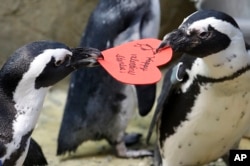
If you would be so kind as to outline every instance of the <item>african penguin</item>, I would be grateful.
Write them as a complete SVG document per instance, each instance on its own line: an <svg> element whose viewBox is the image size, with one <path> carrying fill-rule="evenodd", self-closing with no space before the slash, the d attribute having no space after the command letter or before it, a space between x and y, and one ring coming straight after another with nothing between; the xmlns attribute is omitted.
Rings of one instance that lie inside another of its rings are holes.
<svg viewBox="0 0 250 166"><path fill-rule="evenodd" d="M243 35L236 22L232 17L224 13L213 10L198 11L185 18L182 24L175 30L165 35L164 39L158 49L159 52L166 47L171 47L174 52L179 52L184 53L180 60L166 74L163 81L162 90L157 105L153 122L157 119L158 146L160 151L163 166L193 166L205 164L217 159L225 154L238 142L249 127L250 115L250 95L249 90L250 72L250 60L249 49L244 40Z"/></svg>
<svg viewBox="0 0 250 166"><path fill-rule="evenodd" d="M120 83L113 78L101 67L80 70L72 73L71 81L63 117L58 138L58 143L57 154L60 155L68 152L75 151L80 144L88 140L96 140L105 139L115 148L117 156L122 157L137 157L151 155L150 151L140 150L127 150L125 143L138 141L137 135L125 135L125 131L129 121L135 111L137 104L136 94L134 86ZM159 29L160 17L159 0L100 0L90 17L85 31L81 41L80 46L91 46L103 50L120 44L126 42L142 38L157 37ZM155 91L155 85L149 86L140 86L137 90L140 102L139 103L140 115L146 115L149 111L154 103ZM144 95L144 100L140 97Z"/></svg>
<svg viewBox="0 0 250 166"><path fill-rule="evenodd" d="M0 106L1 104L0 113L0 160L3 166L22 166L30 144L30 137L35 126L41 110L46 93L50 87L65 77L73 71L83 66L95 66L97 63L97 58L102 57L101 53L97 49L87 48L79 48L71 49L61 43L50 41L38 41L25 45L14 52L0 70Z"/></svg>

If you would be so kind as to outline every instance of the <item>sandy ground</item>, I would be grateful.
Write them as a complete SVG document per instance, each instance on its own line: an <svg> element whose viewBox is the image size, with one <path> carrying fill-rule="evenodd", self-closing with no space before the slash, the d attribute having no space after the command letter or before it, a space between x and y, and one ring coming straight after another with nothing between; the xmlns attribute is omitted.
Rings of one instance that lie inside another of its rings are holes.
<svg viewBox="0 0 250 166"><path fill-rule="evenodd" d="M41 146L50 166L81 166L85 165L90 166L148 166L152 165L152 158L150 157L138 159L123 159L117 158L114 154L112 149L106 141L99 141L95 142L91 141L84 143L77 149L76 153L59 157L56 154L57 138L61 121L66 97L67 87L67 79L66 79L51 89L46 98L42 112L40 116L38 124L32 136ZM155 134L151 140L151 145L145 145L145 139L152 114L152 112L149 116L143 118L136 114L129 125L127 132L139 132L143 134L143 137L139 146L141 148L153 149L152 143L155 139ZM250 149L250 143L248 139L242 139L240 147L246 149ZM223 166L223 163L217 163L216 166Z"/></svg>

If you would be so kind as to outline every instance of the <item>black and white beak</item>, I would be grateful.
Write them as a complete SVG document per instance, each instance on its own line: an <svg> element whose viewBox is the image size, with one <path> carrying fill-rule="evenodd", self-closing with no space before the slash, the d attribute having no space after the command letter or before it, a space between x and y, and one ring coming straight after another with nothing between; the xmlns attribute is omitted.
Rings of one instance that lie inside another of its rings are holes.
<svg viewBox="0 0 250 166"><path fill-rule="evenodd" d="M71 48L72 54L72 58L71 56L70 61L68 65L76 69L80 68L81 67L92 67L97 66L99 65L98 60L99 59L103 59L103 56L101 52L97 49L93 48L89 48L85 47L86 48L82 48L78 47L80 48Z"/></svg>
<svg viewBox="0 0 250 166"><path fill-rule="evenodd" d="M166 35L165 35L162 41L156 50L156 52L158 52L164 49L165 48L170 47L170 43L169 38L170 33Z"/></svg>
<svg viewBox="0 0 250 166"><path fill-rule="evenodd" d="M193 40L181 29L176 29L169 33L164 36L163 40L159 46L158 45L157 52L158 52L164 49L165 48L170 47L176 52L182 52L188 50L189 50L188 45L189 42L190 44Z"/></svg>

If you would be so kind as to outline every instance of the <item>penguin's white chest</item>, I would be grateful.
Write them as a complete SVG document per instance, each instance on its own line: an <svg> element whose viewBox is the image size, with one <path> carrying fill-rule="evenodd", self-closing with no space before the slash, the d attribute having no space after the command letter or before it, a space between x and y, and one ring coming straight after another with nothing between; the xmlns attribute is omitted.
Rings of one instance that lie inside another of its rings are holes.
<svg viewBox="0 0 250 166"><path fill-rule="evenodd" d="M250 87L246 81L246 74L232 80L221 83L217 83L204 85L201 86L199 96L198 94L191 112L187 116L187 120L182 122L175 130L174 134L167 138L163 145L162 153L164 157L163 160L163 166L201 165L210 162L220 157L228 151L239 140L249 127L250 115Z"/></svg>

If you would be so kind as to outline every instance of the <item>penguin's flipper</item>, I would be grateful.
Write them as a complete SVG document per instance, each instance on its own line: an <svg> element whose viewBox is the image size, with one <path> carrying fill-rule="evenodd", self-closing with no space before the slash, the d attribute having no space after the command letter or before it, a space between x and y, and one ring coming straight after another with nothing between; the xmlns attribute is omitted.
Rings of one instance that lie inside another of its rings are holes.
<svg viewBox="0 0 250 166"><path fill-rule="evenodd" d="M138 102L138 107L139 113L141 116L145 116L149 113L152 108L153 107L156 95L156 84L152 84L150 85L138 85L134 86L136 87L137 98Z"/></svg>
<svg viewBox="0 0 250 166"><path fill-rule="evenodd" d="M30 141L30 143L27 156L25 159L23 166L44 166L48 165L47 161L43 153L41 148L35 140L31 138Z"/></svg>
<svg viewBox="0 0 250 166"><path fill-rule="evenodd" d="M168 97L171 96L172 91L178 86L180 82L182 82L185 75L185 65L184 67L183 62L180 61L178 64L173 67L169 69L166 73L164 77L161 93L157 101L157 105L149 128L146 140L147 143L149 143L154 127L157 121L162 109L164 105L168 100Z"/></svg>
<svg viewBox="0 0 250 166"><path fill-rule="evenodd" d="M153 164L155 166L162 166L162 160L159 147L156 145L155 145L154 149Z"/></svg>

